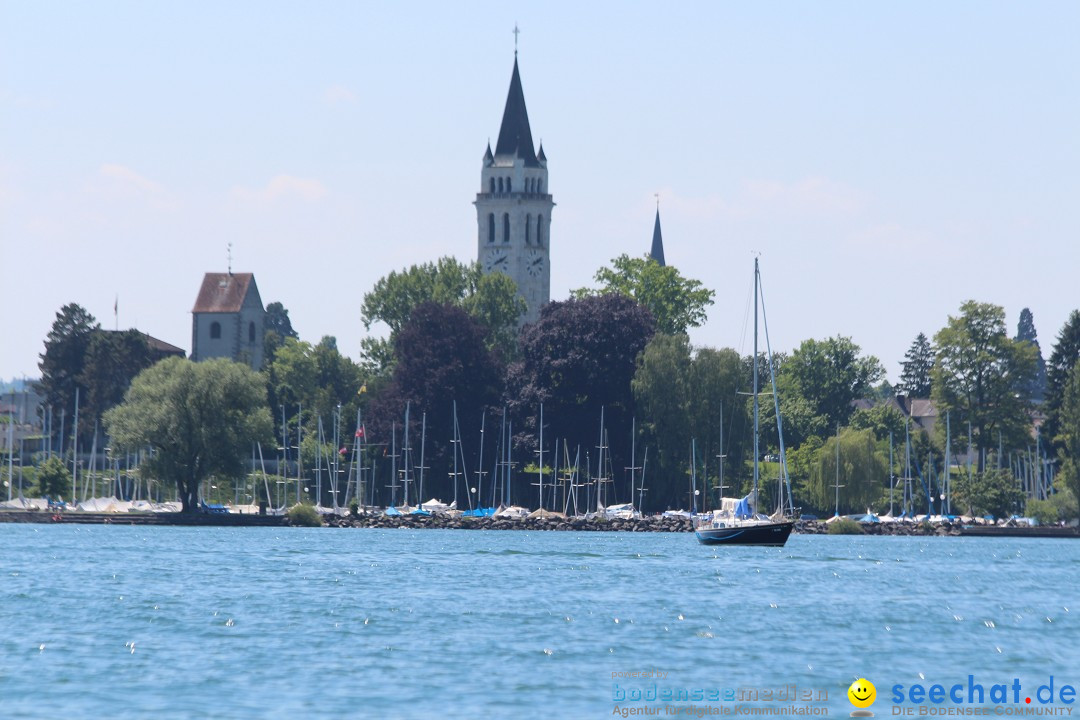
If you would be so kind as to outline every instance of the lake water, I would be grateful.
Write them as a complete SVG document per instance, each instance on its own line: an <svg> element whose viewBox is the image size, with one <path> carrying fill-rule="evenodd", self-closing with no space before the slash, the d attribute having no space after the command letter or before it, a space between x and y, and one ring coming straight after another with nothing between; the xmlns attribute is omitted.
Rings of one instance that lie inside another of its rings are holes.
<svg viewBox="0 0 1080 720"><path fill-rule="evenodd" d="M619 702L620 694L703 689L706 701L669 704L733 712L738 707L769 707L767 702L708 702L709 694L740 688L814 690L818 709L844 717L853 709L845 693L854 679L865 676L878 686L877 716L891 715L890 687L968 682L969 674L987 687L1019 678L1028 696L1053 674L1056 686L1080 684L1080 541L1034 539L793 536L784 549L702 547L688 534L249 528L180 528L66 525L0 525L0 717L293 717L606 718L619 708L666 710L664 703ZM638 677L614 674L653 671L666 675Z"/></svg>

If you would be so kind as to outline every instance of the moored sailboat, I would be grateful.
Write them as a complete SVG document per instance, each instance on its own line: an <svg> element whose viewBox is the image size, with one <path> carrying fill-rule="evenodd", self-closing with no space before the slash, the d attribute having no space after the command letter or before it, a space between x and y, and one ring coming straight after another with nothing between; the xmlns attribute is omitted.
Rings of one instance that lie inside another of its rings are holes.
<svg viewBox="0 0 1080 720"><path fill-rule="evenodd" d="M770 350L769 363L779 434L781 469L778 509L771 517L758 512L757 505L760 476L758 352L758 307L760 287L760 272L755 258L754 271L754 338L753 373L753 489L748 495L738 500L721 498L721 507L703 516L694 516L695 535L701 544L784 546L794 526L794 520L789 518L785 512L784 491L787 480L785 451ZM787 493L789 510L791 493L788 484Z"/></svg>

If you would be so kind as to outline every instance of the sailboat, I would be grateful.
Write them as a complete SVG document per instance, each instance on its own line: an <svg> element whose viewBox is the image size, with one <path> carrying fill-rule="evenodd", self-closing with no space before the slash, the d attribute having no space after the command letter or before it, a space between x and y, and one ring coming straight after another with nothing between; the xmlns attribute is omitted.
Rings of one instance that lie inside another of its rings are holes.
<svg viewBox="0 0 1080 720"><path fill-rule="evenodd" d="M760 274L757 257L754 267L754 343L753 366L753 413L754 427L753 458L753 488L750 494L738 500L721 498L720 508L702 516L694 514L695 534L700 543L708 545L745 545L784 546L794 526L794 521L785 517L784 496L784 482L787 478L785 453L780 416L770 349L769 354L769 367L778 426L782 473L777 512L771 517L758 512L756 508L760 475L759 423L758 340L758 308L760 288ZM790 507L790 486L787 495ZM768 335L766 322L766 339L768 348Z"/></svg>

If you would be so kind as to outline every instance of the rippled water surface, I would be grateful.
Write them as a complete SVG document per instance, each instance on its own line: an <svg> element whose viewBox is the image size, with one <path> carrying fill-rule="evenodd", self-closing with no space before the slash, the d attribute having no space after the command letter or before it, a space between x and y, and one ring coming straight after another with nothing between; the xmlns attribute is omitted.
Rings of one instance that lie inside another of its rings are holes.
<svg viewBox="0 0 1080 720"><path fill-rule="evenodd" d="M785 549L703 547L687 534L84 526L0 525L0 717L612 717L615 687L646 687L646 681L614 679L615 672L660 670L669 686L699 688L778 687L790 684L827 690L831 715L848 715L846 688L858 676L873 679L882 698L893 683L964 681L970 673L990 682L1080 679L1080 541L1027 539L792 536Z"/></svg>

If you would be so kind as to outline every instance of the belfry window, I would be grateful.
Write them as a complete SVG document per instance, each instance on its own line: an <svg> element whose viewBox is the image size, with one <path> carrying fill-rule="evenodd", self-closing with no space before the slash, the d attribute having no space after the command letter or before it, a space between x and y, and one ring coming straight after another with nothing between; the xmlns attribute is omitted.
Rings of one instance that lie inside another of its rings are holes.
<svg viewBox="0 0 1080 720"><path fill-rule="evenodd" d="M526 219L525 229L526 231L525 236L525 240L526 244L531 244L531 232L530 228L531 224L531 214L527 214Z"/></svg>
<svg viewBox="0 0 1080 720"><path fill-rule="evenodd" d="M256 339L256 328L254 322L249 322L249 343L255 343Z"/></svg>
<svg viewBox="0 0 1080 720"><path fill-rule="evenodd" d="M512 192L512 183L511 178L507 178L506 181L506 189L507 193Z"/></svg>
<svg viewBox="0 0 1080 720"><path fill-rule="evenodd" d="M498 182L498 192L501 193L503 192L503 179L499 177Z"/></svg>
<svg viewBox="0 0 1080 720"><path fill-rule="evenodd" d="M509 242L510 238L510 221L509 214L504 213L503 218L503 242Z"/></svg>
<svg viewBox="0 0 1080 720"><path fill-rule="evenodd" d="M495 178L490 178L490 191L493 195L494 194L496 190L496 183Z"/></svg>
<svg viewBox="0 0 1080 720"><path fill-rule="evenodd" d="M211 323L210 330L210 339L221 339L221 327L220 323L215 321Z"/></svg>
<svg viewBox="0 0 1080 720"><path fill-rule="evenodd" d="M493 213L489 213L488 220L488 243L495 243L495 216ZM494 183L494 179L492 179L492 183Z"/></svg>
<svg viewBox="0 0 1080 720"><path fill-rule="evenodd" d="M537 245L543 245L543 216L538 214L536 227Z"/></svg>

